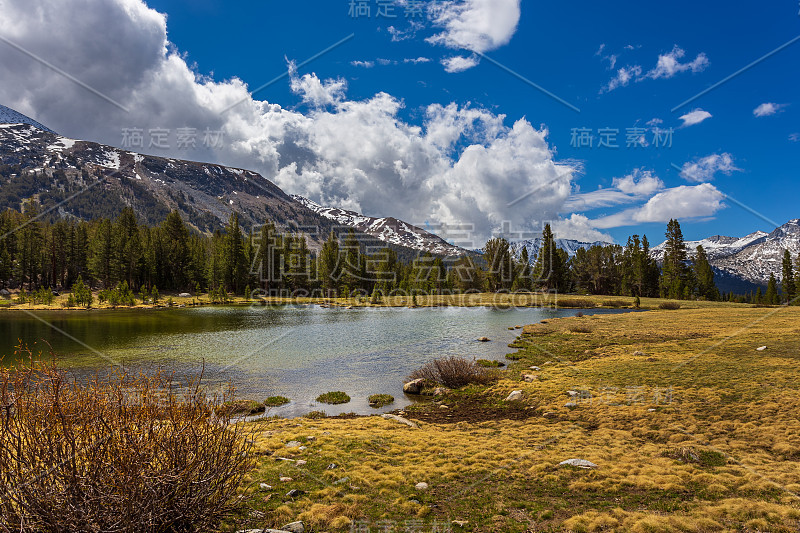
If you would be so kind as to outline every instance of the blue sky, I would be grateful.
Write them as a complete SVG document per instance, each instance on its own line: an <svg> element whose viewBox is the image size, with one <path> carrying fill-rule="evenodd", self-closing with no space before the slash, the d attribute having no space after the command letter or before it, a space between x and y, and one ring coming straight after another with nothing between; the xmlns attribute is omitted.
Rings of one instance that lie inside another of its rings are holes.
<svg viewBox="0 0 800 533"><path fill-rule="evenodd" d="M230 151L196 156L257 169L289 192L305 194L322 203L336 202L372 215L393 215L417 223L430 220L456 223L468 216L453 205L460 199L480 213L478 227L496 229L500 220L510 220L514 228L535 230L542 220L558 218L566 236L591 238L600 233L623 243L630 233L646 233L660 243L668 216L680 216L687 239L717 234L740 235L773 227L800 215L794 200L800 196L800 104L797 90L800 40L687 104L673 108L800 35L800 8L796 1L723 3L577 2L520 3L515 0L469 0L420 4L424 15L406 19L411 2L394 3L395 18L378 17L379 0L366 1L371 15L350 16L350 0L245 2L154 0L113 0L122 4L139 4L166 16L167 57L181 58L196 76L195 85L242 82L251 90L287 72L287 61L300 63L353 33L353 38L253 95L255 101L277 104L292 121L314 118L309 131L328 131L341 138L364 113L354 108L385 92L399 106L389 114L405 133L401 140L393 134L385 143L417 143L413 127L430 137L432 105L475 111L478 122L462 127L453 143L435 144L445 163L434 170L408 164L408 173L447 173L449 177L418 181L403 177L379 178L362 161L341 163L348 155L334 151L326 140L301 141L288 150L285 121L280 136L270 136L278 154L273 165L250 133ZM78 127L51 109L22 109L47 122L49 112L63 134L78 133L120 146L118 131L131 118L109 120L117 129ZM502 208L513 196L487 185L485 195L504 199L488 203L468 189L494 182L521 195L534 191L531 197L509 207L508 218ZM565 168L571 170L566 190L542 192L542 205L535 202L539 189ZM142 107L140 115L177 127L181 120L195 124L191 111L182 119ZM406 189L415 188L428 195L452 196L425 211L415 209L421 198ZM293 154L310 152L317 166L284 171ZM409 180L395 202L380 192L388 187L381 179ZM429 152L398 149L387 161L430 157ZM492 155L521 161L491 176ZM157 30L134 17L122 27L148 35ZM625 146L630 128L642 128L644 146ZM591 133L593 147L579 146L574 142L577 128ZM524 159L541 148L541 140L522 126L540 133L552 155ZM617 147L600 146L602 129L616 138ZM655 128L659 129L672 146L654 145ZM545 166L548 171L527 183L525 175ZM138 101L115 87L110 94ZM550 96L520 78L526 78L555 96ZM454 56L461 68L445 68ZM328 181L325 170L342 177ZM366 164L385 169L386 161Z"/></svg>

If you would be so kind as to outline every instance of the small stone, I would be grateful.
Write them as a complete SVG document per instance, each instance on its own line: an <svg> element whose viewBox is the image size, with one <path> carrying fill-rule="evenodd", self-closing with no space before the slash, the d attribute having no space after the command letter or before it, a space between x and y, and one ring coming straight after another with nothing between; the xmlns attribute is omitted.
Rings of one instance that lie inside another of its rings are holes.
<svg viewBox="0 0 800 533"><path fill-rule="evenodd" d="M299 447L302 446L302 443L293 440L293 441L288 442L285 446L287 448Z"/></svg>
<svg viewBox="0 0 800 533"><path fill-rule="evenodd" d="M574 402L570 401L565 404L564 407L572 409L578 407L578 404Z"/></svg>
<svg viewBox="0 0 800 533"><path fill-rule="evenodd" d="M429 487L429 485L428 484L424 482L420 482L415 485L415 489L420 491L424 491L428 489Z"/></svg>
<svg viewBox="0 0 800 533"><path fill-rule="evenodd" d="M452 524L462 528L466 526L469 522L465 520L454 520L453 519Z"/></svg>
<svg viewBox="0 0 800 533"><path fill-rule="evenodd" d="M271 485L264 483L260 483L259 485L259 489L263 491L268 491L272 490L273 487Z"/></svg>
<svg viewBox="0 0 800 533"><path fill-rule="evenodd" d="M300 451L304 451L308 448L305 446L301 446L297 449Z"/></svg>
<svg viewBox="0 0 800 533"><path fill-rule="evenodd" d="M539 368L541 367L536 366L532 366L528 368L531 370L538 371L542 370Z"/></svg>
<svg viewBox="0 0 800 533"><path fill-rule="evenodd" d="M307 464L307 461L303 460L299 460L295 462L296 466L302 466Z"/></svg>
<svg viewBox="0 0 800 533"><path fill-rule="evenodd" d="M351 479L348 477L343 477L333 483L335 485L346 483Z"/></svg>
<svg viewBox="0 0 800 533"><path fill-rule="evenodd" d="M291 498L295 498L300 496L304 494L304 492L298 489L292 489L286 493L286 496Z"/></svg>
<svg viewBox="0 0 800 533"><path fill-rule="evenodd" d="M654 412L657 410L654 408L650 408L649 407L648 412Z"/></svg>
<svg viewBox="0 0 800 533"><path fill-rule="evenodd" d="M381 415L383 419L389 419L394 420L401 423L413 428L419 428L418 424L400 416L388 413Z"/></svg>
<svg viewBox="0 0 800 533"><path fill-rule="evenodd" d="M638 350L633 353L633 356L642 356L647 355L643 352Z"/></svg>
<svg viewBox="0 0 800 533"><path fill-rule="evenodd" d="M448 409L450 408L446 405L443 404L438 406L440 407L438 408L443 409Z"/></svg>
<svg viewBox="0 0 800 533"><path fill-rule="evenodd" d="M331 432L327 431L325 431L321 434L323 435L330 436L331 434Z"/></svg>
<svg viewBox="0 0 800 533"><path fill-rule="evenodd" d="M487 337L479 337L477 340L480 342L488 342L491 340Z"/></svg>
<svg viewBox="0 0 800 533"><path fill-rule="evenodd" d="M294 478L283 476L279 478L279 480L280 482L285 483L292 482Z"/></svg>
<svg viewBox="0 0 800 533"><path fill-rule="evenodd" d="M291 533L305 533L305 529L304 525L302 521L297 521L285 525L281 527L281 530Z"/></svg>
<svg viewBox="0 0 800 533"><path fill-rule="evenodd" d="M515 329L522 329L523 326L521 325L515 325Z"/></svg>
<svg viewBox="0 0 800 533"><path fill-rule="evenodd" d="M758 351L763 351L767 349L767 346L762 346L755 349Z"/></svg>
<svg viewBox="0 0 800 533"><path fill-rule="evenodd" d="M312 442L316 440L316 437L314 436L307 436L307 441Z"/></svg>
<svg viewBox="0 0 800 533"><path fill-rule="evenodd" d="M338 465L334 463L330 463L326 468L328 470L332 470L338 468Z"/></svg>
<svg viewBox="0 0 800 533"><path fill-rule="evenodd" d="M599 467L590 461L583 459L573 458L560 462L558 466L572 466L585 469L591 469Z"/></svg>
<svg viewBox="0 0 800 533"><path fill-rule="evenodd" d="M556 413L550 412L545 412L542 416L545 418L554 418L556 415Z"/></svg>
<svg viewBox="0 0 800 533"><path fill-rule="evenodd" d="M416 504L418 505L420 504L419 500L414 499L410 499L409 502L410 503Z"/></svg>
<svg viewBox="0 0 800 533"><path fill-rule="evenodd" d="M521 400L523 397L523 392L520 390L513 390L508 396L505 401L514 401Z"/></svg>
<svg viewBox="0 0 800 533"><path fill-rule="evenodd" d="M566 393L569 397L573 398L577 396L578 396L578 392L573 390L568 390L570 391L566 391Z"/></svg>
<svg viewBox="0 0 800 533"><path fill-rule="evenodd" d="M526 382L532 382L536 380L538 380L538 376L533 374L523 374L522 379Z"/></svg>

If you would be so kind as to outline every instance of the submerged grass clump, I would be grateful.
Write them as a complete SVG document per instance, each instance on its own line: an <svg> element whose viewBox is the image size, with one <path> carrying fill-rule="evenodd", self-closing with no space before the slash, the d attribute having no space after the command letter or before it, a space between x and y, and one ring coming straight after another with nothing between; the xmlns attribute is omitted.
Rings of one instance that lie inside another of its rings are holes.
<svg viewBox="0 0 800 533"><path fill-rule="evenodd" d="M315 400L321 403L332 404L341 404L348 403L351 399L349 395L342 391L332 391L319 395Z"/></svg>
<svg viewBox="0 0 800 533"><path fill-rule="evenodd" d="M270 396L265 400L264 405L268 407L276 407L284 405L290 403L290 399L286 397L282 396Z"/></svg>
<svg viewBox="0 0 800 533"><path fill-rule="evenodd" d="M373 394L368 397L368 401L370 406L376 408L382 407L390 404L394 402L394 397L388 394Z"/></svg>

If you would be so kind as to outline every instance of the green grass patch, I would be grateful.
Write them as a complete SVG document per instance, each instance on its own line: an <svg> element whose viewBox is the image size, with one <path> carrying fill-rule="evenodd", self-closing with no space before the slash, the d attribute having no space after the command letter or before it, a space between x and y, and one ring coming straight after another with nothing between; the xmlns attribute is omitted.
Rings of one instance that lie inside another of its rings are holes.
<svg viewBox="0 0 800 533"><path fill-rule="evenodd" d="M499 361L490 360L484 359L478 359L476 362L478 366L486 368L497 368L505 366L505 364Z"/></svg>
<svg viewBox="0 0 800 533"><path fill-rule="evenodd" d="M336 404L342 404L350 402L351 398L345 392L339 391L332 391L319 395L316 399L317 402L335 405Z"/></svg>
<svg viewBox="0 0 800 533"><path fill-rule="evenodd" d="M272 396L265 399L264 405L268 407L275 407L284 405L290 403L290 399L286 397L282 396Z"/></svg>
<svg viewBox="0 0 800 533"><path fill-rule="evenodd" d="M370 406L374 408L379 408L390 404L394 402L394 397L390 395L386 394L373 394L368 397L368 401Z"/></svg>

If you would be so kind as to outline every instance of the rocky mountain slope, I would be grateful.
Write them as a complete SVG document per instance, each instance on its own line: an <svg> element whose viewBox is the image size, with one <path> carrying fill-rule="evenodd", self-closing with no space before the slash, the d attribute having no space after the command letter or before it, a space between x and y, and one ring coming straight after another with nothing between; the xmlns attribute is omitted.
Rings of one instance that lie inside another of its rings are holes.
<svg viewBox="0 0 800 533"><path fill-rule="evenodd" d="M293 199L315 212L341 225L352 227L359 231L372 236L383 242L427 252L436 255L455 257L467 254L466 250L448 243L441 238L418 227L393 217L386 217L380 218L367 216L351 211L329 207L324 207L302 196L292 196Z"/></svg>
<svg viewBox="0 0 800 533"><path fill-rule="evenodd" d="M699 241L686 241L689 256L694 257L697 245L702 245L708 254L711 265L720 272L760 285L765 285L772 273L779 281L782 276L782 260L785 250L789 250L793 260L796 261L800 252L800 219L793 219L769 233L758 231L741 238L721 236L710 237ZM662 243L652 249L653 256L659 261L663 260L665 243Z"/></svg>

